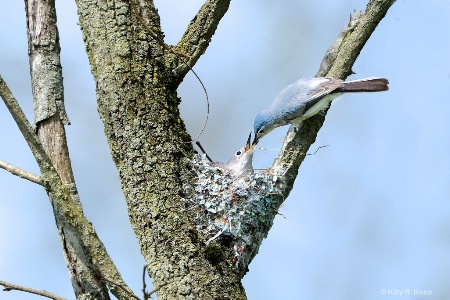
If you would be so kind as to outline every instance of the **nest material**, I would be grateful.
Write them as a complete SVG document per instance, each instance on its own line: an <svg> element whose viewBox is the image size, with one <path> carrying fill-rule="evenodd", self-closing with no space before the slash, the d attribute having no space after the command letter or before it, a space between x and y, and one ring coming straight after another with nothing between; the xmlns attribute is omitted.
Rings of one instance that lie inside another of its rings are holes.
<svg viewBox="0 0 450 300"><path fill-rule="evenodd" d="M195 155L193 164L198 180L195 186L195 194L189 201L189 205L198 208L196 219L198 230L208 237L207 244L217 241L225 236L232 241L233 261L238 272L245 273L250 262L257 253L262 241L266 237L276 215L283 198L277 187L280 181L278 176L266 172L247 175L236 176L225 169L214 167L207 161L204 155Z"/></svg>

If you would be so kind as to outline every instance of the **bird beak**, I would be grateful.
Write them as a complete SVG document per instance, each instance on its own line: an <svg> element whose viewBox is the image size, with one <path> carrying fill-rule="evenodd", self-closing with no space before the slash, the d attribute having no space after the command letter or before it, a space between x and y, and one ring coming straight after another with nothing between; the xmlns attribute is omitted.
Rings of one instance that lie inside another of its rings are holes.
<svg viewBox="0 0 450 300"><path fill-rule="evenodd" d="M252 147L255 147L256 145L259 141L259 140L256 136L255 134L255 137L252 143Z"/></svg>
<svg viewBox="0 0 450 300"><path fill-rule="evenodd" d="M249 133L251 134L249 134L247 142L244 148L244 151L247 152L254 147L253 146L251 143L251 138L252 132Z"/></svg>

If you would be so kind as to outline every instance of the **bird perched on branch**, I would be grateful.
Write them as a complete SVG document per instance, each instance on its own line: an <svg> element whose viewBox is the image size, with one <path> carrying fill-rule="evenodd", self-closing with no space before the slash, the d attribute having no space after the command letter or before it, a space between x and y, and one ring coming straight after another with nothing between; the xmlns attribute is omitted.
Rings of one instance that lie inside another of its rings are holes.
<svg viewBox="0 0 450 300"><path fill-rule="evenodd" d="M275 100L268 108L257 115L254 122L254 132L255 136L252 145L256 145L261 137L267 134L275 128L289 124L299 124L304 120L313 116L329 106L332 101L344 93L361 92L379 92L388 90L388 80L384 78L378 78L373 77L345 82L339 79L325 78L313 78L301 79L283 89L277 96Z"/></svg>

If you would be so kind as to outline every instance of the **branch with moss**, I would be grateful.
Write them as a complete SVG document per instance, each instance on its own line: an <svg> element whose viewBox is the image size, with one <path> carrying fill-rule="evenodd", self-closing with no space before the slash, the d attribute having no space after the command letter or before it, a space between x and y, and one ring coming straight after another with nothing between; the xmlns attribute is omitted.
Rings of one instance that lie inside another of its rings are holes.
<svg viewBox="0 0 450 300"><path fill-rule="evenodd" d="M327 52L326 55L316 76L323 76L335 78L344 79L352 73L352 67L363 47L387 12L396 0L371 0L368 4L364 13L355 13L343 31ZM309 148L315 141L317 135L324 122L326 113L319 114L302 122L300 129L292 125L288 132L280 152L272 166L274 173L282 175L282 180L285 184L282 185L282 192L285 198L289 195L298 172L299 167L303 161Z"/></svg>
<svg viewBox="0 0 450 300"><path fill-rule="evenodd" d="M220 21L227 11L231 0L207 0L193 19L180 40L174 48L178 51L187 54L190 58L186 65L182 64L174 71L181 79L189 71L189 67L192 67L205 52L211 39L215 32Z"/></svg>
<svg viewBox="0 0 450 300"><path fill-rule="evenodd" d="M85 277L87 273L83 271L87 269L95 270L105 276L112 279L127 289L129 293L126 293L115 285L110 285L109 287L112 293L119 299L128 299L132 291L124 282L120 274L99 238L91 223L87 220L75 196L69 185L64 184L52 164L36 134L34 133L33 128L25 116L18 103L0 75L0 96L4 101L30 147L35 158L41 170L40 183L46 190L54 207L55 218L62 218L63 224L58 229L60 233L63 244L64 251L75 251L65 259L70 260L74 271L83 272ZM92 280L98 278L97 274L93 272ZM65 238L66 235L72 238Z"/></svg>
<svg viewBox="0 0 450 300"><path fill-rule="evenodd" d="M105 276L112 278L131 291L125 284L103 245L96 234L95 230L85 217L83 213L73 175L67 143L64 125L69 123L64 107L64 93L60 55L59 35L56 20L55 2L51 0L42 2L26 0L28 44L35 117L37 135L41 145L50 160L51 169L43 170L40 164L43 180L53 208L56 222L62 243L65 259L74 290L78 299L86 296L109 298L106 284L99 280L96 272L100 272ZM110 286L111 292L119 298L126 299L129 293L125 293L114 286Z"/></svg>
<svg viewBox="0 0 450 300"><path fill-rule="evenodd" d="M50 159L46 153L42 145L34 131L32 127L6 83L0 74L0 96L3 100L5 104L19 128L26 141L32 152L40 168L45 172L56 172L53 167Z"/></svg>

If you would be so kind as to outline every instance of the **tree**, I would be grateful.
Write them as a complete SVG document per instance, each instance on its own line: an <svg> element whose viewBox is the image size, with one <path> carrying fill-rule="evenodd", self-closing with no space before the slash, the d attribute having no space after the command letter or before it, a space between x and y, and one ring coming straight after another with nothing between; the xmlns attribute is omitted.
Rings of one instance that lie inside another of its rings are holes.
<svg viewBox="0 0 450 300"><path fill-rule="evenodd" d="M153 47L160 49L161 48L157 48L161 46L153 40L152 43L153 43ZM135 20L137 22L133 22L133 24L135 24L136 26L140 26L138 25L139 23ZM144 32L146 31L142 28L141 27L140 32ZM121 151L120 153L126 153L122 151ZM148 38L146 38L150 40L152 39ZM121 158L119 157L120 158L115 158L117 159ZM120 46L121 45L117 46L120 47ZM188 151L188 149L185 150ZM116 73L115 71L114 73ZM146 88L145 90L147 90ZM119 58L120 60L120 57Z"/></svg>

